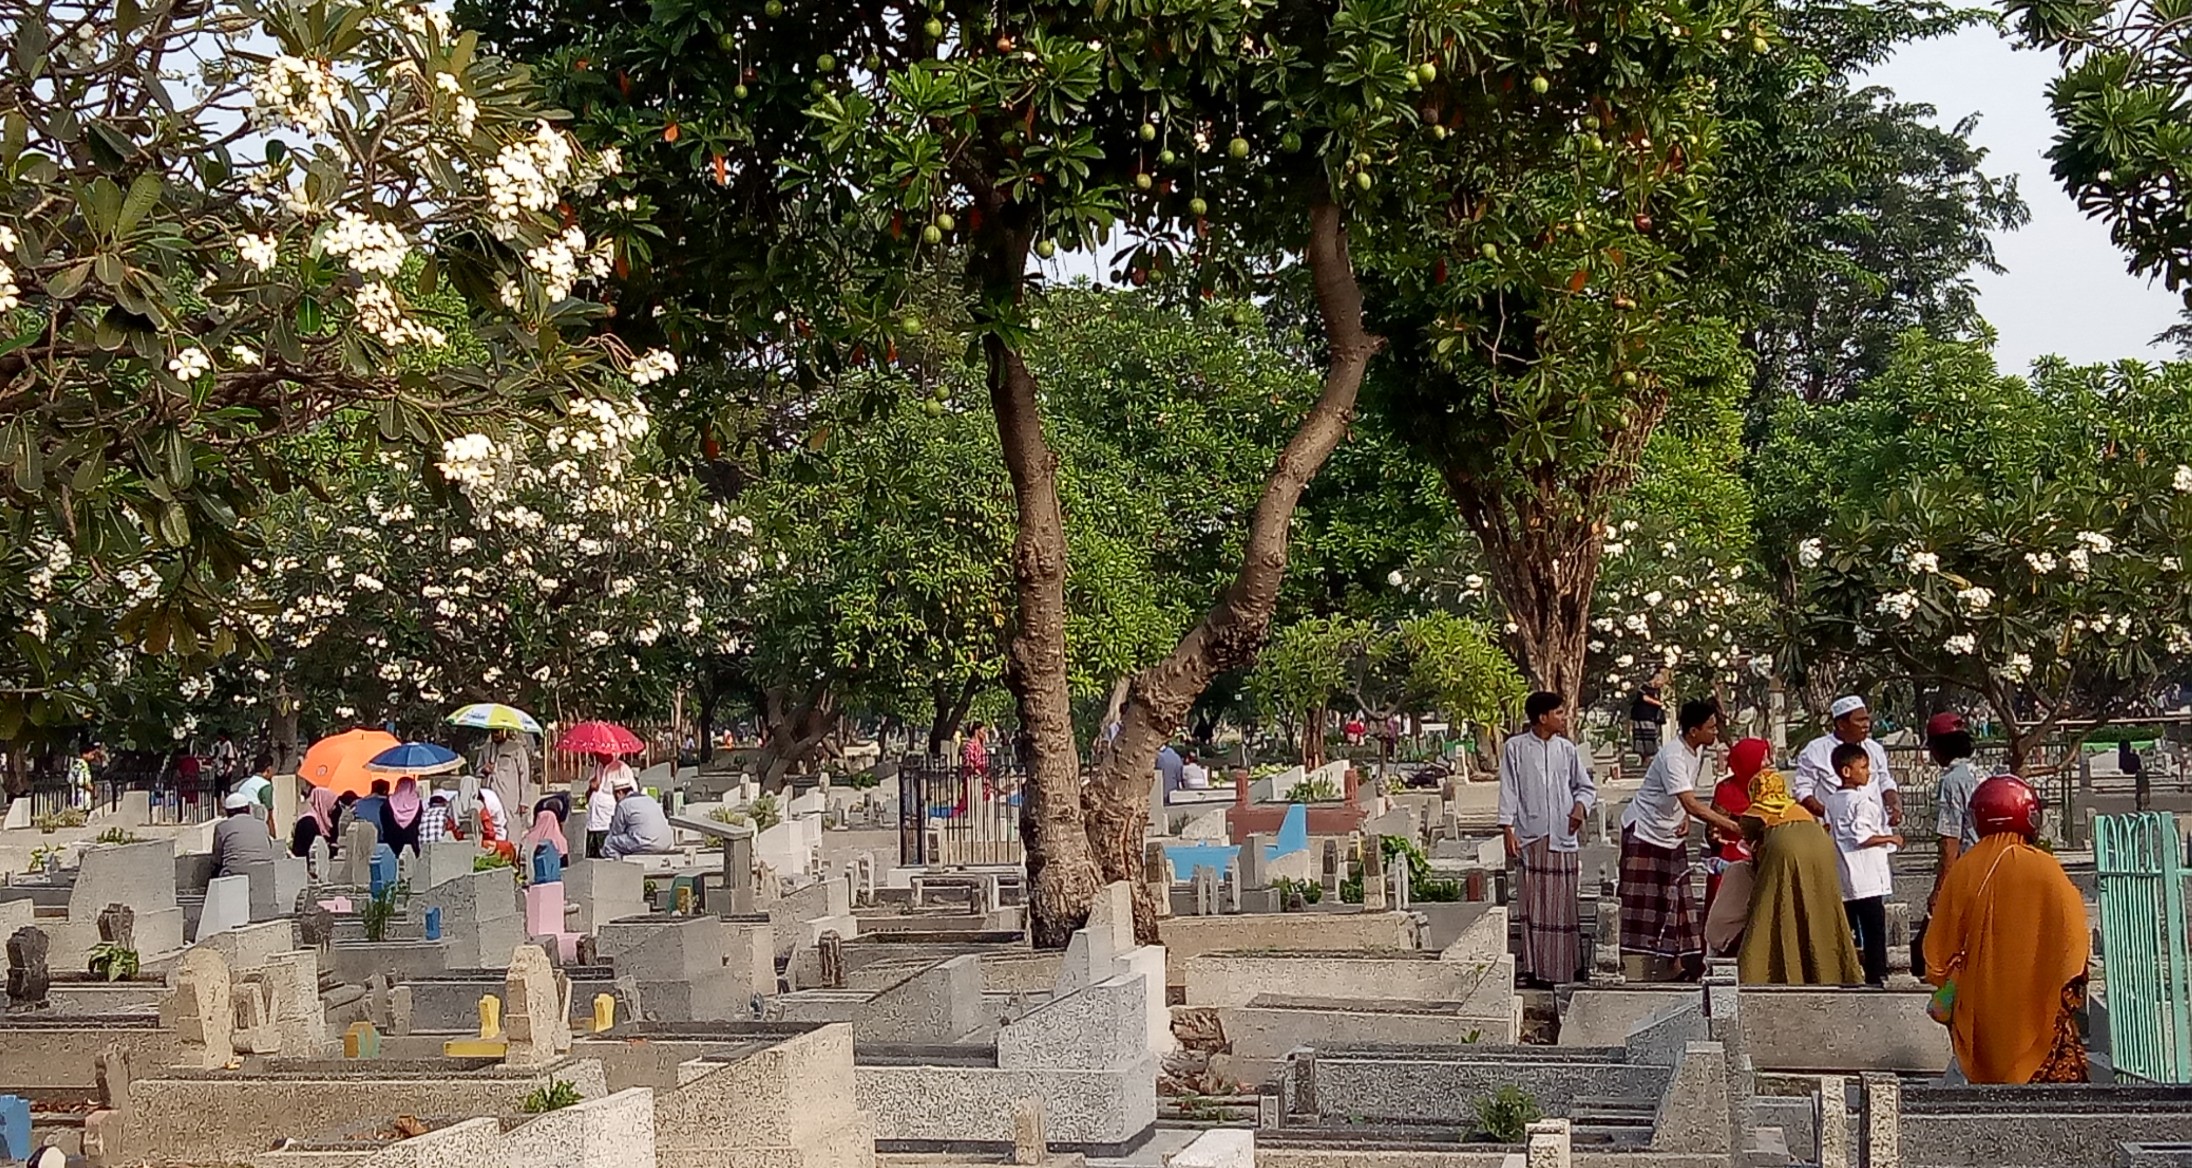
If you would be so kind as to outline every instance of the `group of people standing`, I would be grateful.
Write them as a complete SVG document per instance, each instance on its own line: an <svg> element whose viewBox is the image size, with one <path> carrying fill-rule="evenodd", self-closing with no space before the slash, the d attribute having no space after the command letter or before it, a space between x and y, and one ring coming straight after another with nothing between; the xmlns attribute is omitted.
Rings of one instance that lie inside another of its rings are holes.
<svg viewBox="0 0 2192 1168"><path fill-rule="evenodd" d="M1702 976L1706 955L1733 956L1744 984L1886 985L1886 905L1894 890L1893 854L1904 845L1902 800L1864 700L1853 695L1831 706L1832 729L1800 750L1792 778L1772 767L1770 743L1750 737L1728 747L1726 778L1699 795L1723 721L1712 702L1685 701L1676 712L1676 734L1658 748L1621 818L1620 948L1688 980ZM2083 1004L2088 937L2083 901L2052 855L2036 846L2041 802L2030 786L2011 774L1979 780L1971 765L1973 742L1961 716L1943 713L1928 724L1928 749L1943 769L1935 828L1941 843L1922 955L1927 979L1937 987L1931 1013L1951 1028L1960 1073L1974 1083L2083 1082L2086 1067L2075 1015ZM1525 702L1527 727L1507 741L1501 757L1499 821L1522 882L1513 910L1523 928L1518 970L1528 984L1545 986L1577 977L1581 959L1578 913L1579 831L1600 798L1584 754L1568 736L1570 717L1559 694L1537 693ZM1703 844L1708 903L1700 909L1692 890L1692 844Z"/></svg>

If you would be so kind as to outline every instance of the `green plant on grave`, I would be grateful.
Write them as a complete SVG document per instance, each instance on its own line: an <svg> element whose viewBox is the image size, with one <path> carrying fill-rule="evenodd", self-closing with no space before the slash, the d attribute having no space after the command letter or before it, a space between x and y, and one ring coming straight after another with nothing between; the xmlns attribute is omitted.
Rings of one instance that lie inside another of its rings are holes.
<svg viewBox="0 0 2192 1168"><path fill-rule="evenodd" d="M759 795L748 808L756 831L763 831L776 825L782 821L782 813L774 793Z"/></svg>
<svg viewBox="0 0 2192 1168"><path fill-rule="evenodd" d="M1321 776L1313 779L1304 779L1295 783L1288 791L1285 801L1291 803L1331 802L1341 799L1341 792L1338 786L1331 778Z"/></svg>
<svg viewBox="0 0 2192 1168"><path fill-rule="evenodd" d="M583 1101L573 1082L557 1079L549 1085L530 1092L520 1103L521 1110L528 1114L541 1114L569 1107Z"/></svg>
<svg viewBox="0 0 2192 1168"><path fill-rule="evenodd" d="M1313 879L1299 880L1286 877L1273 877L1270 882L1270 887L1278 896L1282 911L1289 911L1298 896L1301 904L1308 905L1320 903L1323 895L1321 882Z"/></svg>
<svg viewBox="0 0 2192 1168"><path fill-rule="evenodd" d="M1494 1094L1480 1101L1477 1106L1477 1131L1491 1142L1503 1144L1521 1143L1525 1137L1528 1126L1542 1118L1543 1114L1534 1096L1510 1084L1502 1087Z"/></svg>
<svg viewBox="0 0 2192 1168"><path fill-rule="evenodd" d="M102 832L94 839L94 843L104 845L124 845L140 842L141 837L125 828L119 827L112 827Z"/></svg>
<svg viewBox="0 0 2192 1168"><path fill-rule="evenodd" d="M52 834L61 829L81 827L88 821L88 814L85 810L77 808L65 808L38 816L33 821L33 826L45 834Z"/></svg>
<svg viewBox="0 0 2192 1168"><path fill-rule="evenodd" d="M500 852L488 852L474 857L472 871L477 872L502 868L516 868L514 858Z"/></svg>
<svg viewBox="0 0 2192 1168"><path fill-rule="evenodd" d="M882 781L880 776L871 770L856 773L846 777L843 784L853 790L870 790L878 787Z"/></svg>
<svg viewBox="0 0 2192 1168"><path fill-rule="evenodd" d="M66 845L41 845L31 850L25 874L38 874L43 872L46 863L49 858L57 859L65 853Z"/></svg>
<svg viewBox="0 0 2192 1168"><path fill-rule="evenodd" d="M361 912L361 921L367 941L378 942L385 940L388 926L396 914L399 895L405 887L400 883L386 887L372 896Z"/></svg>
<svg viewBox="0 0 2192 1168"><path fill-rule="evenodd" d="M140 966L139 954L135 951L112 942L103 941L93 947L88 964L90 973L111 982L133 978L138 974Z"/></svg>

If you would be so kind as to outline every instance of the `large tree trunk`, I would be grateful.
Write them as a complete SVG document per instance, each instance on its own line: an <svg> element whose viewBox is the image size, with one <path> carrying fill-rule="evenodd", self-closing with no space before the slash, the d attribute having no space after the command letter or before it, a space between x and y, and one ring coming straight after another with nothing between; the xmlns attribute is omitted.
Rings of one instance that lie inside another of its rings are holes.
<svg viewBox="0 0 2192 1168"><path fill-rule="evenodd" d="M1505 499L1487 495L1475 480L1448 474L1448 486L1466 522L1485 548L1488 574L1515 629L1509 640L1518 665L1535 688L1560 694L1571 710L1579 709L1584 684L1592 598L1603 555L1602 505L1591 507L1592 517L1557 514L1558 503L1541 495Z"/></svg>
<svg viewBox="0 0 2192 1168"><path fill-rule="evenodd" d="M269 713L268 726L269 750L275 761L275 774L295 774L301 759L299 736L300 702L290 691L286 683L278 683Z"/></svg>
<svg viewBox="0 0 2192 1168"><path fill-rule="evenodd" d="M793 770L814 755L839 720L834 696L824 682L814 682L794 700L789 687L772 686L763 694L762 711L768 737L755 764L764 791L777 791Z"/></svg>
<svg viewBox="0 0 2192 1168"><path fill-rule="evenodd" d="M1017 610L1007 649L1007 684L1016 700L1028 770L1019 824L1025 853L1030 940L1036 948L1063 948L1085 921L1102 882L1082 824L1079 756L1072 723L1065 637L1066 542L1057 480L1059 459L1044 434L1036 380L1021 355L994 329L982 332L988 386L1003 455L1015 496L1017 529L1012 556ZM992 191L981 194L981 228L976 232L968 275L981 305L1020 302L1033 230L1030 210Z"/></svg>
<svg viewBox="0 0 2192 1168"><path fill-rule="evenodd" d="M1105 881L1129 881L1135 888L1136 933L1145 943L1157 940L1156 896L1140 877L1149 817L1150 777L1158 750L1176 733L1194 703L1218 674L1250 664L1262 647L1278 602L1288 557L1290 523L1303 490L1349 431L1364 372L1384 342L1364 328L1361 296L1349 255L1344 217L1338 206L1326 201L1311 209L1306 249L1319 313L1329 347L1328 365L1319 398L1278 457L1252 514L1240 569L1221 599L1164 659L1137 674L1130 683L1118 742L1082 798L1089 840ZM1321 739L1322 724L1303 730Z"/></svg>
<svg viewBox="0 0 2192 1168"><path fill-rule="evenodd" d="M944 746L963 723L977 688L976 679L969 677L956 691L945 681L940 680L932 683L932 697L934 713L927 740L927 753L933 757L943 754Z"/></svg>

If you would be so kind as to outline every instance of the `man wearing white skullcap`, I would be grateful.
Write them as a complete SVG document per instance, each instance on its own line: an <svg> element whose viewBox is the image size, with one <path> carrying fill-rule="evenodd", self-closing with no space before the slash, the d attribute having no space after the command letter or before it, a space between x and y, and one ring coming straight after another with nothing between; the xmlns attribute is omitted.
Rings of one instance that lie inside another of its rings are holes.
<svg viewBox="0 0 2192 1168"><path fill-rule="evenodd" d="M216 877L241 875L248 864L273 861L276 856L267 823L260 815L262 804L242 791L229 794L224 801L224 819L213 829L212 846Z"/></svg>
<svg viewBox="0 0 2192 1168"><path fill-rule="evenodd" d="M1901 798L1889 769L1887 751L1870 736L1872 718L1863 698L1854 695L1837 698L1831 705L1832 731L1813 740L1800 752L1791 785L1791 796L1822 820L1826 813L1823 792L1840 788L1840 779L1831 761L1835 747L1844 743L1862 744L1869 758L1872 778L1865 790L1883 803L1890 825L1900 825L1902 818Z"/></svg>

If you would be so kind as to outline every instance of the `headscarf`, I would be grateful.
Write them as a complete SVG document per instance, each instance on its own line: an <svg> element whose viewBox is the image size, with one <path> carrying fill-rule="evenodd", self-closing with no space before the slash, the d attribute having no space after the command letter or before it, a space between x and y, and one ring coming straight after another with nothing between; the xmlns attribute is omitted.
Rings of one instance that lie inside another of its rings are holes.
<svg viewBox="0 0 2192 1168"><path fill-rule="evenodd" d="M568 847L561 821L552 806L537 807L533 824L517 850L522 854L528 854L537 846L544 843L552 846L559 856L568 856Z"/></svg>
<svg viewBox="0 0 2192 1168"><path fill-rule="evenodd" d="M388 804L393 821L398 828L409 828L418 818L422 803L416 780L413 776L404 776L398 782L394 790L388 797Z"/></svg>
<svg viewBox="0 0 2192 1168"><path fill-rule="evenodd" d="M1764 767L1771 753L1771 745L1764 739L1753 737L1739 740L1729 750L1728 761L1732 777L1747 784Z"/></svg>
<svg viewBox="0 0 2192 1168"><path fill-rule="evenodd" d="M1749 790L1750 805L1742 814L1760 819L1768 829L1792 822L1814 821L1814 817L1791 797L1785 777L1770 767L1759 771L1752 780Z"/></svg>
<svg viewBox="0 0 2192 1168"><path fill-rule="evenodd" d="M507 813L500 798L491 787L482 786L477 793L483 811L483 841L502 838L507 830Z"/></svg>
<svg viewBox="0 0 2192 1168"><path fill-rule="evenodd" d="M329 787L313 787L307 798L306 815L316 823L322 837L332 840L334 833L334 823L339 795Z"/></svg>
<svg viewBox="0 0 2192 1168"><path fill-rule="evenodd" d="M1950 1027L1958 1065L1973 1084L2021 1084L2029 1082L2052 1051L2066 987L2087 972L2089 926L2082 898L2054 857L2008 832L1986 837L1958 858L1945 874L1925 936L1926 977L1938 986L1953 977L1958 987Z"/></svg>

